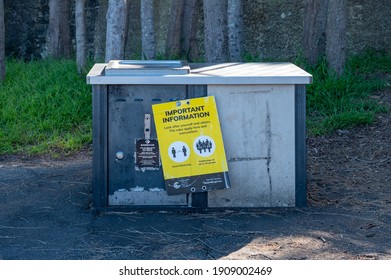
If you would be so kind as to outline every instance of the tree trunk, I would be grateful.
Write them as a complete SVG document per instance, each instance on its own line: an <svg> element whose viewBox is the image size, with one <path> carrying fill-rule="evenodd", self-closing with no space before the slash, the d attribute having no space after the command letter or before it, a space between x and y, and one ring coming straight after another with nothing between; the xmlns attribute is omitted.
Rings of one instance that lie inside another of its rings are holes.
<svg viewBox="0 0 391 280"><path fill-rule="evenodd" d="M94 35L94 60L97 61L103 61L105 58L106 33L106 29L107 25L106 17L108 8L108 4L107 0L99 0L99 7L96 15L97 19L95 22Z"/></svg>
<svg viewBox="0 0 391 280"><path fill-rule="evenodd" d="M243 52L243 5L242 0L228 0L228 16L227 20L228 24L228 42L229 56L231 61L241 61Z"/></svg>
<svg viewBox="0 0 391 280"><path fill-rule="evenodd" d="M4 1L2 0L0 0L0 81L3 81L5 77L5 32L4 13Z"/></svg>
<svg viewBox="0 0 391 280"><path fill-rule="evenodd" d="M49 21L47 37L47 55L50 57L59 58L63 57L66 58L70 58L72 55L72 47L70 31L70 4L69 0L49 0Z"/></svg>
<svg viewBox="0 0 391 280"><path fill-rule="evenodd" d="M184 5L183 10L182 25L181 23L182 28L181 35L182 33L181 55L186 57L189 61L191 58L195 58L199 56L197 41L197 21L198 19L197 14L197 10L201 4L200 0L187 0Z"/></svg>
<svg viewBox="0 0 391 280"><path fill-rule="evenodd" d="M347 54L347 39L346 35L347 23L347 0L329 0L328 12L327 19L326 42L326 55L329 67L339 75L343 74L346 62Z"/></svg>
<svg viewBox="0 0 391 280"><path fill-rule="evenodd" d="M75 15L76 37L76 58L78 73L82 73L86 70L87 66L86 51L86 37L85 14L85 0L76 0L75 11Z"/></svg>
<svg viewBox="0 0 391 280"><path fill-rule="evenodd" d="M142 47L142 58L147 59L155 59L155 40L154 23L153 0L141 0L140 14L141 16L141 25Z"/></svg>
<svg viewBox="0 0 391 280"><path fill-rule="evenodd" d="M182 24L182 20L184 8L184 1L171 1L171 15L168 27L169 27L167 36L166 55L169 57L179 57L181 53ZM190 5L192 1L186 3L186 5Z"/></svg>
<svg viewBox="0 0 391 280"><path fill-rule="evenodd" d="M106 49L105 60L107 62L110 60L119 60L124 58L125 40L125 34L127 19L127 0L109 0L108 6L107 17L106 45Z"/></svg>
<svg viewBox="0 0 391 280"><path fill-rule="evenodd" d="M321 57L325 56L326 40L326 24L327 20L328 0L304 0L304 24L303 28L304 34L304 50L305 56L307 60L310 65L315 65Z"/></svg>
<svg viewBox="0 0 391 280"><path fill-rule="evenodd" d="M205 30L204 34L205 38L205 57L207 62L212 62L217 63L222 62L226 62L228 57L227 50L227 8L226 1L218 0L219 1L203 0L204 16L204 26Z"/></svg>

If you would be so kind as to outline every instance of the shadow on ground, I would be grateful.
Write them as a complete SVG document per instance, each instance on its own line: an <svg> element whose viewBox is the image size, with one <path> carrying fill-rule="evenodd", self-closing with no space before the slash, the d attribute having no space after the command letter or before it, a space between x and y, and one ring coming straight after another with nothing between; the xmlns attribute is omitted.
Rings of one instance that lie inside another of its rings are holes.
<svg viewBox="0 0 391 280"><path fill-rule="evenodd" d="M155 259L343 259L391 259L391 213L382 209L344 209L330 206L310 207L303 209L272 209L207 211L202 213L150 212L111 212L94 215L91 209L92 188L91 181L91 160L85 160L62 164L38 165L21 164L5 165L0 163L0 259Z"/></svg>

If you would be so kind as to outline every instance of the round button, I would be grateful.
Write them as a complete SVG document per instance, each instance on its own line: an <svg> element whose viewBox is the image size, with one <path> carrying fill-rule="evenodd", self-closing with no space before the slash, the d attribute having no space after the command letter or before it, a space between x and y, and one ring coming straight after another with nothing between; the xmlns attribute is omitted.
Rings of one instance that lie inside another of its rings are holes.
<svg viewBox="0 0 391 280"><path fill-rule="evenodd" d="M116 153L116 157L118 160L122 160L124 157L124 153L121 151L119 151Z"/></svg>

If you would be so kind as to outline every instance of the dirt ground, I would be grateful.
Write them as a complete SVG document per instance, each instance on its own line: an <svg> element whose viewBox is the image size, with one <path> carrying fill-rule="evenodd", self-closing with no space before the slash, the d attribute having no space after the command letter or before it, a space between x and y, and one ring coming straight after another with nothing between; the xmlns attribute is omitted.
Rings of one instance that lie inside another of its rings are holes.
<svg viewBox="0 0 391 280"><path fill-rule="evenodd" d="M114 212L94 214L91 208L92 191L91 176L91 157L89 151L58 160L39 158L30 159L19 156L0 157L0 259L176 259L352 259L391 259L391 114L381 114L372 126L339 131L332 135L308 139L308 168L308 208L207 211L201 213L167 212ZM391 89L372 97L391 107Z"/></svg>

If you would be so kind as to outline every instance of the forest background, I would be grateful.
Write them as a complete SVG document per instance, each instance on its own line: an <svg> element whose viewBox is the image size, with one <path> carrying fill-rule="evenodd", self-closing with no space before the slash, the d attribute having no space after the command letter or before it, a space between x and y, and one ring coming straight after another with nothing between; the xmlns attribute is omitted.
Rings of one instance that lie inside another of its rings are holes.
<svg viewBox="0 0 391 280"><path fill-rule="evenodd" d="M372 123L379 112L385 112L386 108L371 97L372 93L388 86L391 61L391 7L388 0L368 1L358 0L90 0L0 0L0 77L4 79L0 86L0 154L20 153L44 153L56 151L74 151L91 144L91 89L85 82L85 75L94 62L106 62L111 59L184 59L190 62L269 61L291 61L314 75L314 84L307 86L307 126L309 134L318 135L357 125Z"/></svg>
<svg viewBox="0 0 391 280"><path fill-rule="evenodd" d="M75 57L77 53L95 61L106 61L110 58L117 59L164 58L184 58L190 61L203 61L220 62L241 60L245 57L252 57L261 60L291 60L298 57L305 57L311 64L315 63L329 51L329 62L336 60L343 64L347 55L360 53L367 49L390 51L391 33L391 7L388 0L369 1L357 0L190 0L37 0L30 1L15 0L4 0L5 41L5 55L29 60L51 56L68 58Z"/></svg>

